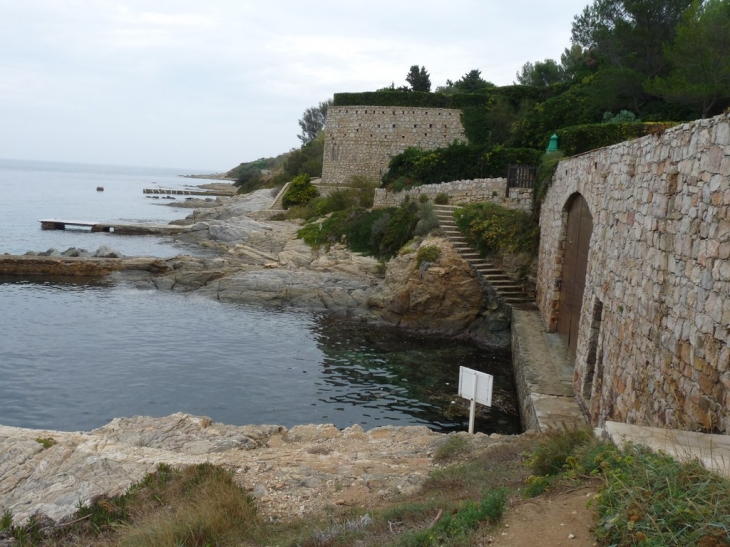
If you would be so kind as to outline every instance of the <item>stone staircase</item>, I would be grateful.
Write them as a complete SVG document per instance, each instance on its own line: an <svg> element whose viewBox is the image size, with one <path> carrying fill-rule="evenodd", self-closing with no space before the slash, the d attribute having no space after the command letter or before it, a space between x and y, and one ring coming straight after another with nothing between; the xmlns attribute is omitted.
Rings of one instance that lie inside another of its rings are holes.
<svg viewBox="0 0 730 547"><path fill-rule="evenodd" d="M469 244L456 225L453 214L458 207L449 205L435 205L434 209L444 234L458 252L470 265L475 272L482 285L488 284L497 295L505 304L516 305L534 303L534 298L526 293L523 286L508 276L488 259L482 259L479 254Z"/></svg>
<svg viewBox="0 0 730 547"><path fill-rule="evenodd" d="M281 189L277 195L274 201L269 207L268 209L274 211L284 211L282 203L283 198L291 183L287 182Z"/></svg>

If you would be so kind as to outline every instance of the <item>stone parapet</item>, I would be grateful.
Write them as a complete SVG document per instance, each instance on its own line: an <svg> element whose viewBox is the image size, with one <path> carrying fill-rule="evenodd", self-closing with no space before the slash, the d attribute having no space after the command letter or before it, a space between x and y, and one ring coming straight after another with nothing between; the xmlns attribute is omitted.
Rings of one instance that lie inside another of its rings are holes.
<svg viewBox="0 0 730 547"><path fill-rule="evenodd" d="M432 201L439 194L445 194L449 196L449 204L456 205L464 205L482 202L492 202L511 209L529 211L532 206L532 189L514 188L510 189L510 196L506 198L506 178L486 179L462 180L420 186L399 192L394 192L383 189L375 189L374 208L398 207L407 197L417 200L424 194Z"/></svg>
<svg viewBox="0 0 730 547"><path fill-rule="evenodd" d="M608 420L640 425L730 434L730 221L730 115L723 115L670 128L661 134L643 137L561 161L541 210L541 238L537 295L545 325L554 330L559 318L568 208L576 193L584 196L593 220L585 279L586 283L579 314L574 384L577 397L589 410L593 423L599 425Z"/></svg>

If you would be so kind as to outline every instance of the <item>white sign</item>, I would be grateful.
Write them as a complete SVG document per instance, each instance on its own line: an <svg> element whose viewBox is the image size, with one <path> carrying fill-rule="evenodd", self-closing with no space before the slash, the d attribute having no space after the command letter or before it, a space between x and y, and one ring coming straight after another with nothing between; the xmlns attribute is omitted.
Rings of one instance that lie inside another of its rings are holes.
<svg viewBox="0 0 730 547"><path fill-rule="evenodd" d="M471 401L470 409L469 430L470 435L474 432L475 410L475 406L477 402L486 406L491 406L493 385L493 376L488 374L484 373L464 367L460 367L459 384L458 395Z"/></svg>
<svg viewBox="0 0 730 547"><path fill-rule="evenodd" d="M469 400L473 400L480 404L491 407L493 383L493 376L488 374L464 367L460 367L459 388L458 395Z"/></svg>

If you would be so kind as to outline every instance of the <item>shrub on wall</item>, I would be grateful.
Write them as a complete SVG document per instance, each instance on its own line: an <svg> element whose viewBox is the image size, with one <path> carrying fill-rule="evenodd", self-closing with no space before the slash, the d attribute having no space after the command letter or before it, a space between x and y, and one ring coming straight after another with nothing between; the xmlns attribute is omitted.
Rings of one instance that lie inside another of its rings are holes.
<svg viewBox="0 0 730 547"><path fill-rule="evenodd" d="M658 134L673 126L677 125L677 122L670 122L658 123L607 123L578 125L561 129L557 131L559 147L567 156L578 154L599 148L619 143L628 140L652 134Z"/></svg>
<svg viewBox="0 0 730 547"><path fill-rule="evenodd" d="M537 164L542 152L531 149L520 149L506 148L499 146L492 148L455 142L445 148L427 151L412 147L393 157L389 165L389 169L383 178L383 185L398 190L423 184L435 184L457 180L506 177L509 164Z"/></svg>
<svg viewBox="0 0 730 547"><path fill-rule="evenodd" d="M286 209L294 205L303 205L319 195L315 187L311 185L309 174L302 174L294 178L282 200L282 206Z"/></svg>
<svg viewBox="0 0 730 547"><path fill-rule="evenodd" d="M470 205L456 210L455 215L456 223L469 242L477 248L483 256L500 256L507 252L525 252L531 255L536 255L539 243L539 226L529 213L509 209L493 203L484 202Z"/></svg>

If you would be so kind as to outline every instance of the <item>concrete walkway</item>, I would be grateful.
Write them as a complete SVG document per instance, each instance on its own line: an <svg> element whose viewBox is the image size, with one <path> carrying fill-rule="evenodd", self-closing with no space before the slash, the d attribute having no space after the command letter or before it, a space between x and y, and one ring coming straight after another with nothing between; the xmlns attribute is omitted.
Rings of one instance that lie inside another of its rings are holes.
<svg viewBox="0 0 730 547"><path fill-rule="evenodd" d="M699 460L706 468L730 477L730 436L709 434L669 429L654 428L614 422L606 422L603 429L598 429L597 434L606 436L619 447L623 447L627 443L646 446L654 451L663 451L680 461Z"/></svg>
<svg viewBox="0 0 730 547"><path fill-rule="evenodd" d="M572 386L573 370L565 347L557 334L546 332L539 311L523 310L513 308L512 319L513 362L523 427L541 432L551 429L588 425L585 417L575 398ZM641 426L609 421L595 431L597 436L609 439L620 448L629 443L646 446L654 451L663 451L679 461L699 460L706 468L730 477L730 436Z"/></svg>
<svg viewBox="0 0 730 547"><path fill-rule="evenodd" d="M545 331L540 314L535 310L523 310L512 308L512 347L514 368L523 427L541 432L551 429L587 425L584 415L576 401L572 386L573 372L566 349L557 334Z"/></svg>

